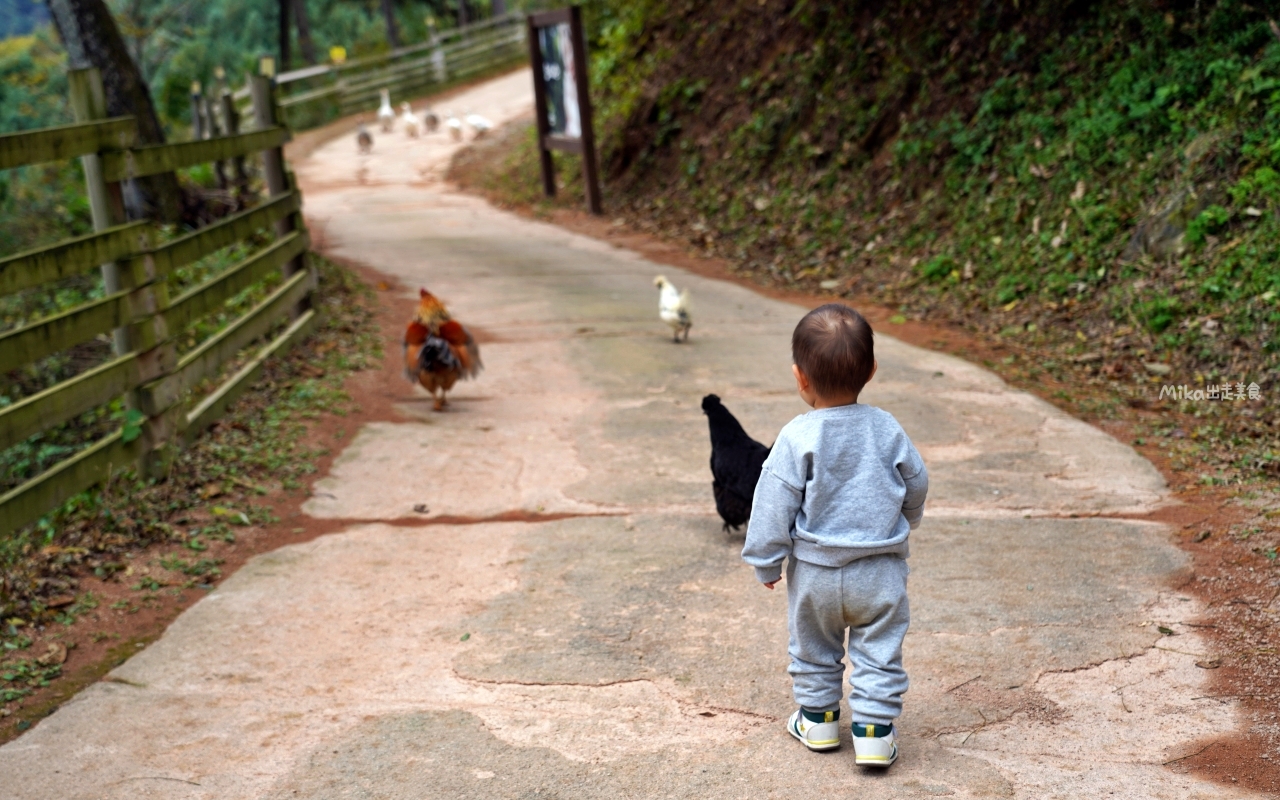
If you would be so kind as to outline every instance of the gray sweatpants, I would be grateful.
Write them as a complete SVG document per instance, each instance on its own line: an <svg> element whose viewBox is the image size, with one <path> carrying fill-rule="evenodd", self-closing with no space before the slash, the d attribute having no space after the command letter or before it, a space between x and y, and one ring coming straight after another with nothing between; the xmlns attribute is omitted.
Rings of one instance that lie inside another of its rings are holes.
<svg viewBox="0 0 1280 800"><path fill-rule="evenodd" d="M906 587L909 569L905 560L896 555L880 555L857 559L842 567L826 567L788 558L786 580L789 602L790 666L796 703L813 711L838 709L842 693L843 660L847 630L849 655L852 666L850 704L853 722L889 725L901 714L902 696L908 689L908 677L902 666L902 644L910 622Z"/></svg>

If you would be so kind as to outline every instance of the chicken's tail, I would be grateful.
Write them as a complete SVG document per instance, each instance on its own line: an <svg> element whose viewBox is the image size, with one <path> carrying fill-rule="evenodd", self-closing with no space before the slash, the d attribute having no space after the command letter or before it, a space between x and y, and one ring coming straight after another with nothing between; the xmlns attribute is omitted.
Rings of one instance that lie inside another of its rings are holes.
<svg viewBox="0 0 1280 800"><path fill-rule="evenodd" d="M403 343L404 376L411 383L418 383L420 351L427 339L429 332L425 326L415 320L408 325Z"/></svg>
<svg viewBox="0 0 1280 800"><path fill-rule="evenodd" d="M483 368L478 345L468 330L455 320L450 320L440 326L440 336L447 342L460 363L462 377L468 379L476 377Z"/></svg>

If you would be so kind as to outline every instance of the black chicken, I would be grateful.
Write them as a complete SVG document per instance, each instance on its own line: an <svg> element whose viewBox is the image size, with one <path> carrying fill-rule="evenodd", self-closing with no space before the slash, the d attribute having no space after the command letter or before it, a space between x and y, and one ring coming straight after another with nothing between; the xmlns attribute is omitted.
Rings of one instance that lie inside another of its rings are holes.
<svg viewBox="0 0 1280 800"><path fill-rule="evenodd" d="M723 405L717 395L711 394L703 398L702 408L708 419L712 449L710 466L713 477L713 492L718 513L724 521L724 531L736 530L748 520L756 486L761 473L762 466L771 449L749 437L740 423Z"/></svg>

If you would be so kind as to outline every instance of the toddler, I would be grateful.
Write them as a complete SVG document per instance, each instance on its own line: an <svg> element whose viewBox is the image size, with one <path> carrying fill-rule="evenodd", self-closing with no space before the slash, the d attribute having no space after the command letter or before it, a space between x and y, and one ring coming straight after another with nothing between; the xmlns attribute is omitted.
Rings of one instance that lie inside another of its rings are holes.
<svg viewBox="0 0 1280 800"><path fill-rule="evenodd" d="M767 589L778 583L786 560L790 666L797 709L788 720L788 731L812 751L839 748L839 721L846 631L852 671L850 699L855 764L888 767L898 755L894 725L909 681L902 665L902 645L909 623L907 592L908 534L921 520L929 480L922 459L896 419L886 411L857 403L860 392L876 371L871 327L859 313L841 304L828 304L811 311L798 324L792 336L793 372L801 398L815 410L793 419L781 431L764 465L756 490L743 555Z"/></svg>

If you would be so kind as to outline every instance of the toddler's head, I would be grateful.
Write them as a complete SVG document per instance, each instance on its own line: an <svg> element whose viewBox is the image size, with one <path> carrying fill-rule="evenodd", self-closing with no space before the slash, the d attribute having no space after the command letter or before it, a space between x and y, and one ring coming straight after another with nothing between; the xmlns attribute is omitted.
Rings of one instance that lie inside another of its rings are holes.
<svg viewBox="0 0 1280 800"><path fill-rule="evenodd" d="M844 305L831 303L818 307L803 317L794 330L792 339L793 367L801 397L811 406L819 408L853 403L876 370L873 346L873 331L865 319L856 311Z"/></svg>

